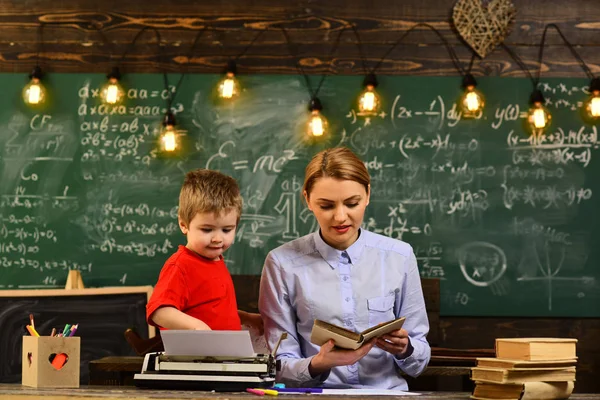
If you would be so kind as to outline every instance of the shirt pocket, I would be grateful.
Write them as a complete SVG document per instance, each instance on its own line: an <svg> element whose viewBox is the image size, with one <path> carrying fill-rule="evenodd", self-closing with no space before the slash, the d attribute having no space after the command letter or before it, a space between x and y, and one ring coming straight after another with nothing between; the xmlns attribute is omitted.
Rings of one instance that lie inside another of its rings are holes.
<svg viewBox="0 0 600 400"><path fill-rule="evenodd" d="M393 308L395 301L395 295L390 295L392 296L387 296L371 298L367 299L367 303L369 314L369 326L371 327L378 324L389 321L395 318Z"/></svg>

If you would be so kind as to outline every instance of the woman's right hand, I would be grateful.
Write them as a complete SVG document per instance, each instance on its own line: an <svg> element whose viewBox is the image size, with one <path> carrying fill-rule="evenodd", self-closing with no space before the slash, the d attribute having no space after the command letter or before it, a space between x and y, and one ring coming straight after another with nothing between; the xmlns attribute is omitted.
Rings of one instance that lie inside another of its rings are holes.
<svg viewBox="0 0 600 400"><path fill-rule="evenodd" d="M364 344L359 348L355 350L351 350L335 348L334 341L330 340L321 346L319 353L313 357L309 365L309 372L313 378L328 371L332 368L338 366L352 365L365 356L371 349L374 346L376 339L372 339Z"/></svg>

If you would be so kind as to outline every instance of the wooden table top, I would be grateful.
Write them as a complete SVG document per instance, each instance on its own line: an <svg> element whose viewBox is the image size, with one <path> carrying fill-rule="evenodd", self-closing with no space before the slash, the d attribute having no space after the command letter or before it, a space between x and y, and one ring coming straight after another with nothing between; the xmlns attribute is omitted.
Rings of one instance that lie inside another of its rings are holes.
<svg viewBox="0 0 600 400"><path fill-rule="evenodd" d="M248 400L257 396L243 392L234 392L218 393L212 392L190 391L145 390L132 387L83 386L78 389L39 389L24 387L19 384L0 384L0 398L4 400L23 400L32 398L46 400L88 400L92 399L113 400L120 400L124 399L133 400L163 399L230 400L244 399ZM439 399L456 400L468 400L471 393L463 392L423 392L419 397L411 397L420 400L435 400ZM329 399L381 399L386 398L381 396L333 396L325 395ZM574 394L569 399L574 400L590 400L599 398L598 394ZM285 400L306 400L307 396L322 396L320 395L285 395ZM409 398L404 396L390 396L387 398ZM269 395L262 398L267 400Z"/></svg>

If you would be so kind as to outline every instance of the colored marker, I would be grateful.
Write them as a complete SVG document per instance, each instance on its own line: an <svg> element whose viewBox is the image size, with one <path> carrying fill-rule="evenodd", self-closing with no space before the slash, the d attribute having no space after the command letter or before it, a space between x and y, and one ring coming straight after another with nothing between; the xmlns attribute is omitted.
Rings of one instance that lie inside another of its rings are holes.
<svg viewBox="0 0 600 400"><path fill-rule="evenodd" d="M59 370L63 367L67 360L67 358L66 354L62 353L60 353L55 356L51 363L54 368L58 370Z"/></svg>
<svg viewBox="0 0 600 400"><path fill-rule="evenodd" d="M27 325L26 327L31 336L39 337L40 336L37 332L31 325Z"/></svg>
<svg viewBox="0 0 600 400"><path fill-rule="evenodd" d="M252 394L260 396L264 396L265 394L262 390L256 389L247 388L246 391Z"/></svg>
<svg viewBox="0 0 600 400"><path fill-rule="evenodd" d="M257 390L262 390L265 394L273 396L277 396L279 394L277 390L267 389L259 389Z"/></svg>
<svg viewBox="0 0 600 400"><path fill-rule="evenodd" d="M71 325L67 323L65 326L63 331L62 334L63 338L65 336L69 336L66 334L68 333L71 326Z"/></svg>

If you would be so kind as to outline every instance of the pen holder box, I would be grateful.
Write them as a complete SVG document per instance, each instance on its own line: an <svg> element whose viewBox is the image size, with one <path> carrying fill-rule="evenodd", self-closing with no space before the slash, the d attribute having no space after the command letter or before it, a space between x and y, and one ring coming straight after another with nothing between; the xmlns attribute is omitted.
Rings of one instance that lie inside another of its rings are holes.
<svg viewBox="0 0 600 400"><path fill-rule="evenodd" d="M31 387L48 388L78 388L80 377L80 337L23 336L22 357L22 385Z"/></svg>

